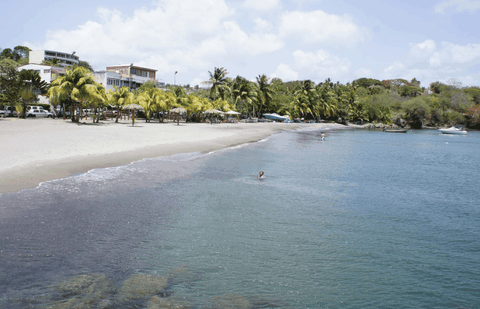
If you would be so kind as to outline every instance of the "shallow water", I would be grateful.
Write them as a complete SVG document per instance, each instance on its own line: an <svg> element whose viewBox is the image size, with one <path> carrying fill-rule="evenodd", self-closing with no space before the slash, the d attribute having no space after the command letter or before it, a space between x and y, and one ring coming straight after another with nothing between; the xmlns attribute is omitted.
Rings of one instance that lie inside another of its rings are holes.
<svg viewBox="0 0 480 309"><path fill-rule="evenodd" d="M478 183L480 134L474 132L464 136L449 136L430 131L410 131L406 134L346 130L326 132L326 141L320 141L320 131L287 132L272 136L264 141L210 154L187 154L138 162L117 168L97 169L87 173L45 183L38 188L0 195L0 308L44 308L62 298L51 289L55 284L81 274L105 274L117 289L134 274L165 276L176 269L182 269L187 275L169 280L168 291L160 297L178 299L194 308L228 307L226 303L260 308L367 308L476 308L480 302L480 216ZM116 308L146 308L148 298L123 303L112 295L112 306ZM262 169L267 177L258 181L254 176Z"/></svg>

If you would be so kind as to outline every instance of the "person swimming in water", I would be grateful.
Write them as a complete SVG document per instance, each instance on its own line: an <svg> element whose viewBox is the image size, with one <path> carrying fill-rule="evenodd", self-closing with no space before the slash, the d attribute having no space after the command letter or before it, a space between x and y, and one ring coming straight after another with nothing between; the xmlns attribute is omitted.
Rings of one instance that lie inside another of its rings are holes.
<svg viewBox="0 0 480 309"><path fill-rule="evenodd" d="M264 173L263 171L260 171L259 174L260 175L256 178L261 179L265 178Z"/></svg>

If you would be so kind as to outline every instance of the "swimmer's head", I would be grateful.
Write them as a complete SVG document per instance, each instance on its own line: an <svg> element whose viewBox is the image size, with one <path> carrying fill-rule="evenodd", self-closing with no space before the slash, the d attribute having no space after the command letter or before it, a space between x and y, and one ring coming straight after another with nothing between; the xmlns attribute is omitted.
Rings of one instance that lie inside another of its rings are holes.
<svg viewBox="0 0 480 309"><path fill-rule="evenodd" d="M260 171L259 174L260 177L264 175L264 172L262 171Z"/></svg>

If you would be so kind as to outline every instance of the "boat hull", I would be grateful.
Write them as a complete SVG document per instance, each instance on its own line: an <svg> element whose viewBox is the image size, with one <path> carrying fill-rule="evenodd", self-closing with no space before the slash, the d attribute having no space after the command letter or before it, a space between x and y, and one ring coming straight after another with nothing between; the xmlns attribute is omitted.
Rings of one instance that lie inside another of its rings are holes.
<svg viewBox="0 0 480 309"><path fill-rule="evenodd" d="M287 116L281 116L277 114L264 114L263 116L267 119L278 121L284 121L289 120L289 117Z"/></svg>
<svg viewBox="0 0 480 309"><path fill-rule="evenodd" d="M462 135L466 135L467 133L467 131L462 130L455 128L450 128L446 129L438 129L438 131L444 134Z"/></svg>

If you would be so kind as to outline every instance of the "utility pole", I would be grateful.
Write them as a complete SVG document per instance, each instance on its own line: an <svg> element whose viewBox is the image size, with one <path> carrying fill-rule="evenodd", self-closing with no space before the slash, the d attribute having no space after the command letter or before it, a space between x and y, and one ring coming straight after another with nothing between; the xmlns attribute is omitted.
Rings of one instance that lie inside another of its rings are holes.
<svg viewBox="0 0 480 309"><path fill-rule="evenodd" d="M174 76L174 87L176 84L176 75L178 72L179 71L175 71Z"/></svg>

